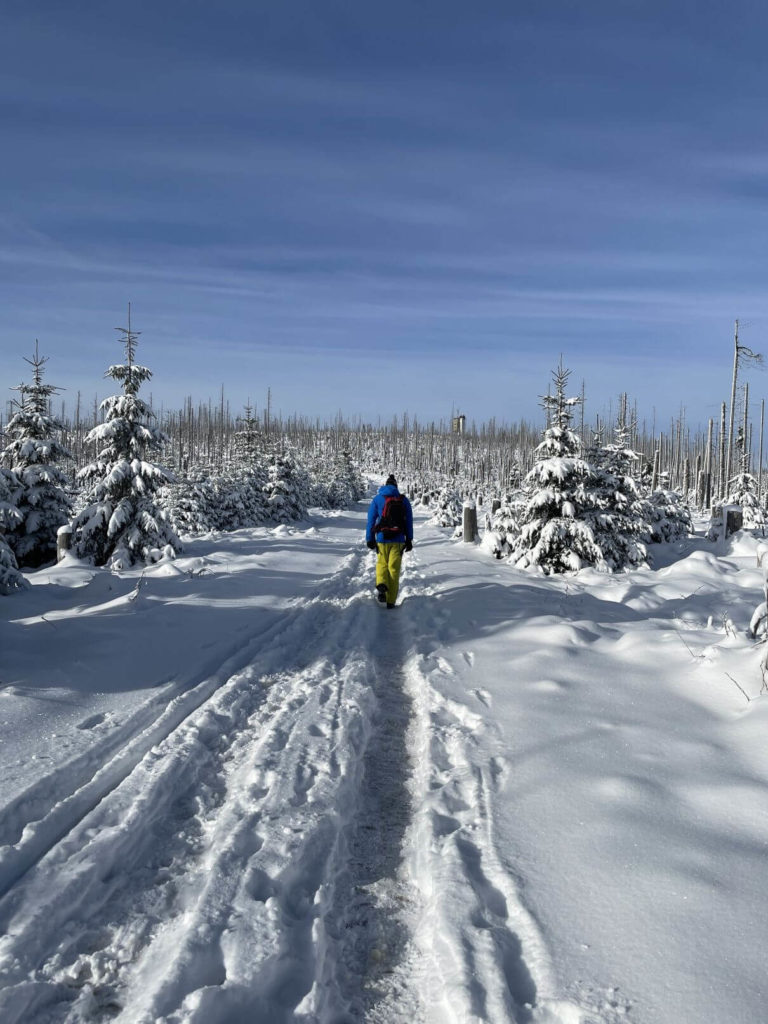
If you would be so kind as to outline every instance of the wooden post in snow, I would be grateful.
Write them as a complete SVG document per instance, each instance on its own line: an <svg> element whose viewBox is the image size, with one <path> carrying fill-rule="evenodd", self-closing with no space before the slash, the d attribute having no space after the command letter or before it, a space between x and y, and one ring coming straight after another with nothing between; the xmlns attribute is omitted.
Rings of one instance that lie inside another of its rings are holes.
<svg viewBox="0 0 768 1024"><path fill-rule="evenodd" d="M463 507L463 538L464 542L475 542L478 538L477 513L476 506L470 502L466 502Z"/></svg>
<svg viewBox="0 0 768 1024"><path fill-rule="evenodd" d="M723 505L723 518L724 536L727 538L742 529L743 525L743 511L741 506L737 505Z"/></svg>
<svg viewBox="0 0 768 1024"><path fill-rule="evenodd" d="M58 529L57 534L57 562L61 562L70 549L72 541L72 529L71 525L67 524Z"/></svg>

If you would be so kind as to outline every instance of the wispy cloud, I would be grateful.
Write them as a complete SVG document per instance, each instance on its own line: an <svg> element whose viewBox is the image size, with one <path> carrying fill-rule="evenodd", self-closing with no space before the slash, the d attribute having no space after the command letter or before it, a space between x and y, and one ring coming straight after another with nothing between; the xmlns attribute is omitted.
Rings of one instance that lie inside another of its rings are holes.
<svg viewBox="0 0 768 1024"><path fill-rule="evenodd" d="M768 18L757 10L742 22L710 9L693 23L669 5L526 5L392 4L385 19L365 5L227 4L221 10L171 1L153 7L140 1L118 14L111 6L16 8L6 18L7 57L0 71L4 144L0 181L10 211L0 215L0 381L18 378L21 343L34 336L66 365L67 387L97 385L113 330L129 298L145 328L158 390L170 397L229 377L235 402L256 377L284 389L283 405L321 414L345 406L389 415L393 399L372 386L371 367L388 354L410 368L399 394L415 413L419 395L428 416L468 394L487 414L536 413L536 396L561 351L610 389L636 388L647 404L678 403L695 361L711 366L696 383L703 409L721 387L720 353L737 314L765 324L766 152L761 113L768 98L760 41ZM659 359L673 369L660 380Z"/></svg>

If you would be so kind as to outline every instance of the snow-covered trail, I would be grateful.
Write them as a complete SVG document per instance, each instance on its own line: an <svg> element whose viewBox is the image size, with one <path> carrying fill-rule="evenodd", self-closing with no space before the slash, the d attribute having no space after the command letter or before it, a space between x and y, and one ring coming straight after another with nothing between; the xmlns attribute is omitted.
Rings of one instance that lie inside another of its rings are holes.
<svg viewBox="0 0 768 1024"><path fill-rule="evenodd" d="M376 680L389 674L377 665L371 631L379 613L370 600L370 559L360 546L360 513L347 523L337 516L332 533L345 536L336 568L309 597L298 599L266 630L256 633L212 675L177 697L147 725L145 705L115 753L82 786L80 766L64 765L43 796L18 802L7 820L18 823L21 809L38 813L5 848L5 896L0 905L4 975L0 1007L4 1020L91 1019L125 1010L128 1019L151 1020L179 1013L184 1019L231 1020L242 1014L271 1020L294 1019L313 984L329 991L339 987L333 964L315 935L317 919L339 915L341 900L347 841L355 850L354 886L374 870L371 858L361 855L360 782L373 713ZM359 999L347 977L347 995L312 997L327 1004ZM406 770L399 750L395 772ZM390 859L398 841L389 837Z"/></svg>
<svg viewBox="0 0 768 1024"><path fill-rule="evenodd" d="M218 666L197 678L187 670L137 706L100 739L32 784L8 805L0 861L3 895L0 901L0 1015L4 1021L222 1021L529 1021L546 968L539 937L495 855L490 806L496 768L477 770L467 753L482 725L478 717L447 701L436 707L428 666L442 664L432 639L442 615L433 598L439 586L428 550L446 544L436 529L406 562L402 604L392 613L372 601L373 558L361 545L365 509L359 509L326 518L294 541L312 548L297 580L280 579L270 600L269 538L259 537L241 555L257 559L262 614L254 613L250 633L239 628ZM152 577L107 603L134 618L153 597ZM155 630L163 631L163 615L202 601L172 594L152 610ZM200 582L218 557L192 555L187 571ZM54 617L49 610L19 618L26 624ZM208 600L215 600L217 581L207 580ZM526 958L534 951L536 980Z"/></svg>
<svg viewBox="0 0 768 1024"><path fill-rule="evenodd" d="M516 572L419 521L415 551L406 558L401 604L390 612L372 600L374 557L362 547L365 504L348 512L317 514L312 523L196 541L178 562L118 576L68 564L35 576L33 590L1 605L3 772L8 777L0 823L0 1021L56 1024L117 1019L125 1022L453 1024L746 1024L760 1018L761 939L768 910L757 870L768 839L768 760L762 740L766 705L744 699L733 678L758 693L752 644L729 623L748 619L760 582L748 556L724 558L689 544L666 569L624 576L547 580ZM106 638L131 646L135 657L116 660ZM55 656L42 646L55 635Z"/></svg>
<svg viewBox="0 0 768 1024"><path fill-rule="evenodd" d="M425 585L414 611L413 655L408 668L422 754L414 779L413 877L423 884L427 904L416 933L436 984L429 1002L443 1001L442 1019L664 1024L748 1024L765 1018L760 949L765 939L768 901L759 881L768 837L768 756L764 738L768 715L754 642L744 632L761 589L753 538L744 538L741 550L716 550L698 538L655 552L660 569L612 577L586 571L575 578L545 579L496 565L472 546L428 542L423 567Z"/></svg>

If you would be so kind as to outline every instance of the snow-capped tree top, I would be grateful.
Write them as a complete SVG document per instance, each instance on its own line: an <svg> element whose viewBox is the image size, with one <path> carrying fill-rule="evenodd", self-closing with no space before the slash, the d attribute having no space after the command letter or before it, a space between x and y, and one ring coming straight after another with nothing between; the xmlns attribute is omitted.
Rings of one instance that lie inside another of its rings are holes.
<svg viewBox="0 0 768 1024"><path fill-rule="evenodd" d="M563 366L562 359L553 374L553 380L555 387L555 395L550 394L541 397L542 404L548 414L549 428L567 429L571 423L574 407L581 403L581 397L566 397L565 391L571 371Z"/></svg>
<svg viewBox="0 0 768 1024"><path fill-rule="evenodd" d="M114 329L122 334L126 357L125 363L110 366L104 375L118 381L122 384L125 396L135 396L138 392L142 383L152 378L152 371L145 367L135 363L135 351L140 333L131 330L131 307L129 302L128 307L128 328L119 327Z"/></svg>
<svg viewBox="0 0 768 1024"><path fill-rule="evenodd" d="M136 364L117 364L109 367L104 376L109 377L123 384L126 396L135 396L143 382L152 378L152 372L149 368Z"/></svg>
<svg viewBox="0 0 768 1024"><path fill-rule="evenodd" d="M537 459L542 460L552 458L572 456L576 455L580 449L580 442L577 435L568 427L552 426L545 431L544 438L535 449Z"/></svg>
<svg viewBox="0 0 768 1024"><path fill-rule="evenodd" d="M59 392L61 388L43 382L44 367L49 358L39 356L39 344L36 338L34 356L30 359L24 357L26 362L33 368L33 384L21 383L10 390L18 391L21 395L20 410L31 416L34 415L47 418L50 397Z"/></svg>

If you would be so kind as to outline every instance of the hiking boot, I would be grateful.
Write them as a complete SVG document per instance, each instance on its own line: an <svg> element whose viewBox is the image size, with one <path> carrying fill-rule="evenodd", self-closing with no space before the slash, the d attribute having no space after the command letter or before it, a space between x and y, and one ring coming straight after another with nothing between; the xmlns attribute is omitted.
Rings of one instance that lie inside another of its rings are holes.
<svg viewBox="0 0 768 1024"><path fill-rule="evenodd" d="M386 584L382 583L377 585L376 589L377 591L378 601L382 603L386 602L387 596L387 588Z"/></svg>
<svg viewBox="0 0 768 1024"><path fill-rule="evenodd" d="M391 609L395 608L395 603L389 603L388 601L387 606L388 607L386 608Z"/></svg>

